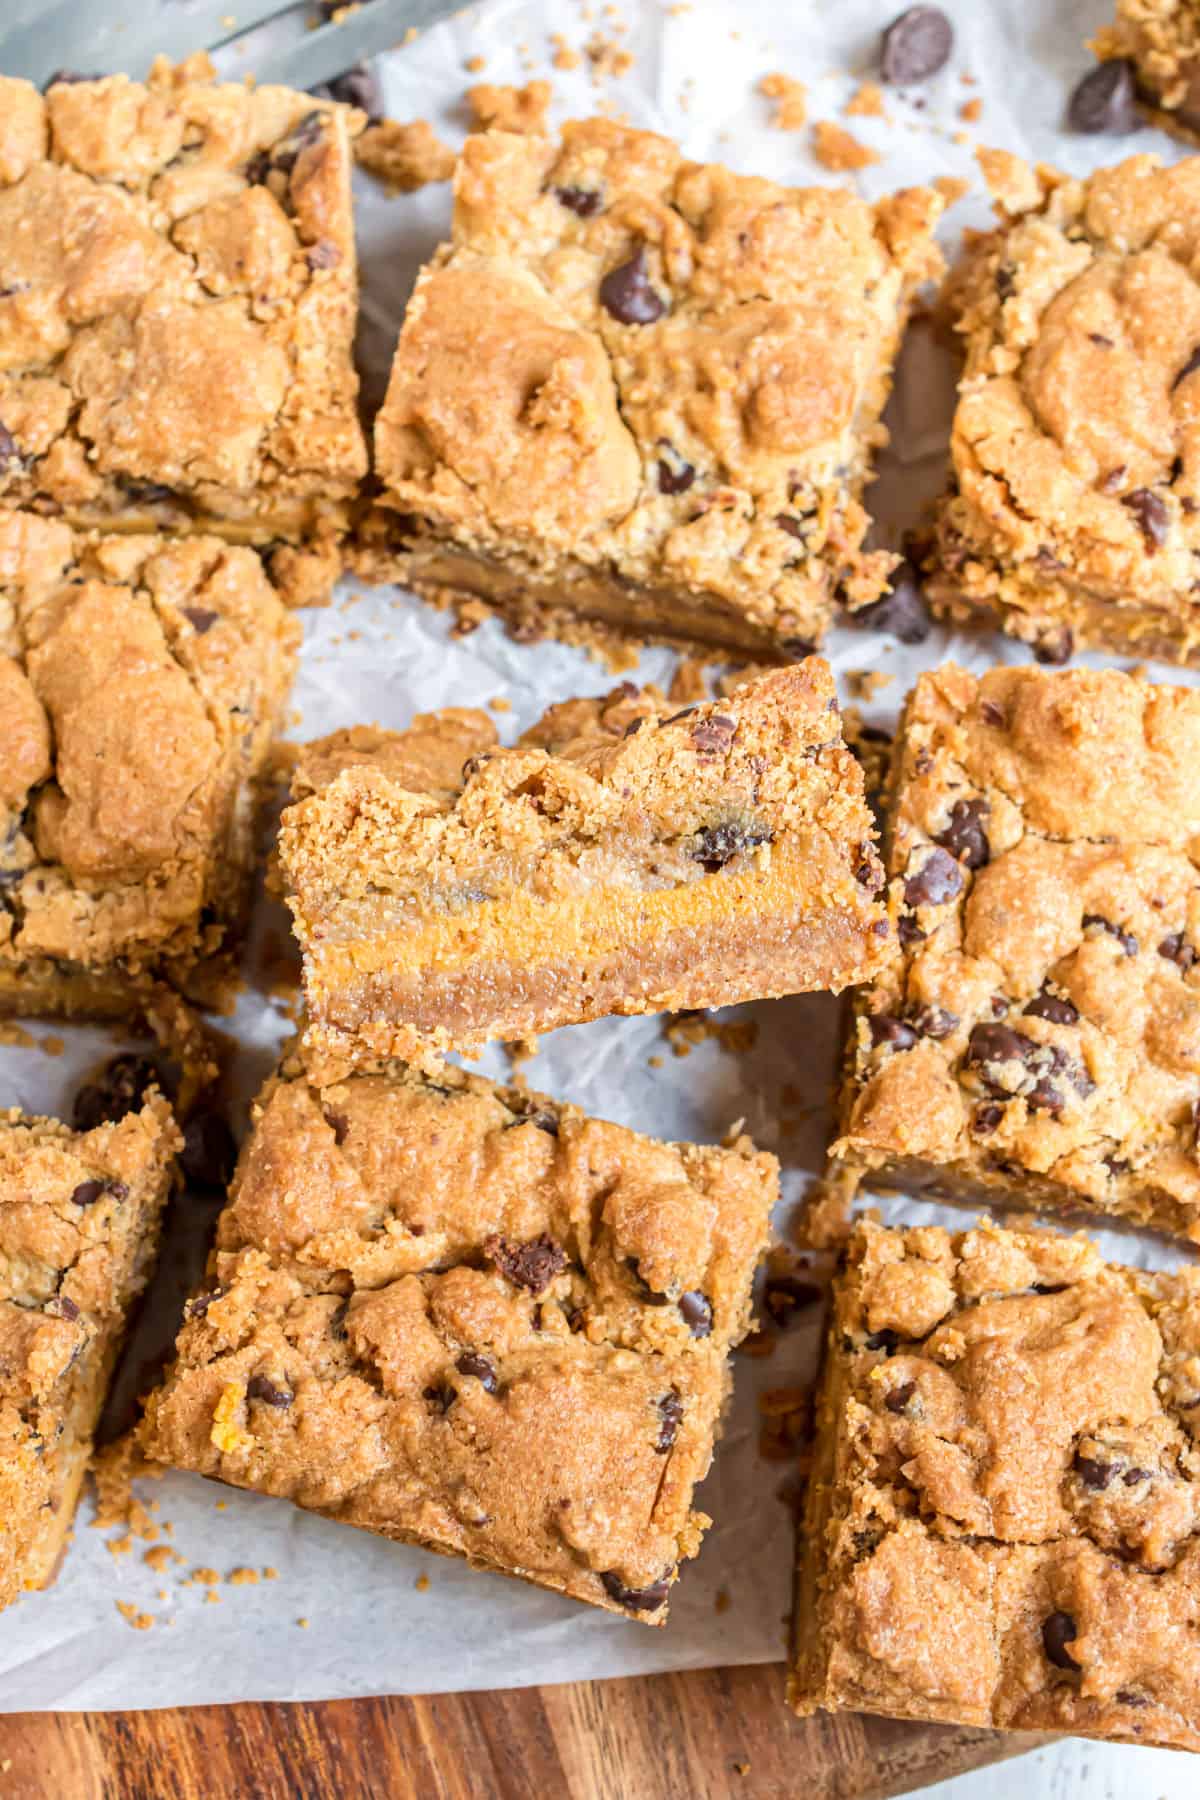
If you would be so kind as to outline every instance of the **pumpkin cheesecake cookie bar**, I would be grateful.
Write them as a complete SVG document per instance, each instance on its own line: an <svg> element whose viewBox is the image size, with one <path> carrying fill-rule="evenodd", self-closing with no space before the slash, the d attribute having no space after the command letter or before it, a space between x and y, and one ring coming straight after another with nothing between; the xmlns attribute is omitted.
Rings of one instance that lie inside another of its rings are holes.
<svg viewBox="0 0 1200 1800"><path fill-rule="evenodd" d="M76 1132L50 1119L25 1117L13 1109L0 1118L0 1607L53 1578L71 1523L109 1380L132 1305L146 1284L156 1249L160 1216L182 1140L166 1102L156 1090L119 1121Z"/></svg>
<svg viewBox="0 0 1200 1800"><path fill-rule="evenodd" d="M141 1009L151 985L164 980L200 1000L213 997L243 923L253 869L257 797L274 727L290 688L299 633L254 552L211 537L104 536L73 531L60 521L0 508L0 1014L123 1016Z"/></svg>
<svg viewBox="0 0 1200 1800"><path fill-rule="evenodd" d="M1106 1264L1087 1239L982 1227L953 1236L936 1227L889 1231L869 1223L857 1227L836 1290L801 1551L790 1696L798 1712L862 1710L907 1719L1085 1736L1197 1750L1200 1744L1200 1269L1157 1275Z"/></svg>
<svg viewBox="0 0 1200 1800"><path fill-rule="evenodd" d="M660 1143L522 1090L500 1088L448 1066L435 1083L398 1064L375 1064L336 1084L321 1086L290 1060L263 1091L218 1230L206 1288L190 1302L173 1366L148 1404L141 1440L151 1458L272 1495L339 1520L521 1578L650 1624L662 1624L680 1563L697 1552L708 1519L693 1508L694 1487L708 1469L729 1380L728 1354L750 1325L750 1287L777 1191L777 1163L741 1138L729 1149Z"/></svg>
<svg viewBox="0 0 1200 1800"><path fill-rule="evenodd" d="M1145 154L1077 181L1042 167L1036 173L1000 151L980 157L997 196L1002 223L977 241L949 294L967 350L952 436L953 489L940 508L927 595L936 609L956 621L986 619L1033 645L1042 661L1062 663L1077 643L1190 663L1200 658L1200 613L1195 589L1200 530L1200 287L1195 271L1200 239L1200 157L1165 168Z"/></svg>
<svg viewBox="0 0 1200 1800"><path fill-rule="evenodd" d="M713 1006L858 982L880 967L889 940L881 872L859 766L844 744L828 665L815 659L750 680L728 699L675 712L629 685L607 698L555 706L514 748L499 748L484 715L453 713L418 722L418 734L343 732L302 752L280 837L280 864L302 951L309 1054L327 1067L373 1055L414 1055L421 1044L462 1049L610 1014Z"/></svg>
<svg viewBox="0 0 1200 1800"><path fill-rule="evenodd" d="M340 570L338 546L366 460L352 359L357 283L350 191L350 129L363 115L280 87L217 84L200 57L174 71L160 62L146 86L122 76L56 81L44 96L23 80L0 79L0 506L33 507L81 526L140 532L199 530L275 548L275 578L297 602L320 597Z"/></svg>
<svg viewBox="0 0 1200 1800"><path fill-rule="evenodd" d="M835 1157L868 1180L952 1200L1091 1210L1200 1240L1200 691L1148 684L1125 673L996 668L978 678L950 665L921 677L908 701L894 757L885 854L899 909L897 955L859 998Z"/></svg>
<svg viewBox="0 0 1200 1800"><path fill-rule="evenodd" d="M910 189L870 205L842 188L797 189L687 161L669 139L598 118L567 124L560 140L495 130L468 139L458 166L452 236L424 270L408 308L374 442L382 502L369 527L361 566L430 594L490 601L525 623L543 607L628 630L786 655L811 649L840 610L877 600L896 557L862 548L869 519L862 504L898 344L916 288L942 266L931 234L944 202L930 189Z"/></svg>

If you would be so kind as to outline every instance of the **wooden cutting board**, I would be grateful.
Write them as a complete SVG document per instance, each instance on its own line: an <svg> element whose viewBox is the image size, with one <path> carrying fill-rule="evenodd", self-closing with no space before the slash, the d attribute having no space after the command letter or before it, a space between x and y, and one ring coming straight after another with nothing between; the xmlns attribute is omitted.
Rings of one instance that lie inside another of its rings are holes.
<svg viewBox="0 0 1200 1800"><path fill-rule="evenodd" d="M784 1708L781 1664L488 1693L290 1705L249 1705L127 1714L22 1714L0 1718L0 1797L10 1800L500 1800L868 1800L909 1791L1034 1747L1039 1739L948 1727L919 1727L856 1716L799 1721Z"/></svg>

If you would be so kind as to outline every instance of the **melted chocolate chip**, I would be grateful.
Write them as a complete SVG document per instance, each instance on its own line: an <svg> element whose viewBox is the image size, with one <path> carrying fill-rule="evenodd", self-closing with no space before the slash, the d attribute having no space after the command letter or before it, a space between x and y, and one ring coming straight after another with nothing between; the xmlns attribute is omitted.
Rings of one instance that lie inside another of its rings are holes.
<svg viewBox="0 0 1200 1800"><path fill-rule="evenodd" d="M75 1321L80 1315L80 1309L77 1303L67 1295L59 1294L53 1297L52 1303L59 1315L69 1321Z"/></svg>
<svg viewBox="0 0 1200 1800"><path fill-rule="evenodd" d="M904 898L907 905L913 908L924 905L941 905L958 895L964 886L962 870L957 860L940 846L932 849L918 873L907 878L904 888Z"/></svg>
<svg viewBox="0 0 1200 1800"><path fill-rule="evenodd" d="M807 536L807 530L802 520L786 513L781 513L775 516L775 525L787 534L800 541L804 541Z"/></svg>
<svg viewBox="0 0 1200 1800"><path fill-rule="evenodd" d="M603 195L601 190L584 188L576 185L566 185L553 188L555 196L563 206L582 218L592 217L603 208Z"/></svg>
<svg viewBox="0 0 1200 1800"><path fill-rule="evenodd" d="M1025 1015L1041 1018L1053 1023L1068 1026L1076 1024L1079 1018L1078 1010L1069 999L1052 993L1044 989L1030 1000L1023 1009Z"/></svg>
<svg viewBox="0 0 1200 1800"><path fill-rule="evenodd" d="M697 834L691 855L710 874L719 871L737 855L771 841L772 834L765 826L728 821L702 828Z"/></svg>
<svg viewBox="0 0 1200 1800"><path fill-rule="evenodd" d="M909 948L926 940L927 934L915 919L903 914L898 921L897 930L899 942L902 947Z"/></svg>
<svg viewBox="0 0 1200 1800"><path fill-rule="evenodd" d="M1135 956L1138 952L1138 943L1136 938L1111 921L1100 915L1083 915L1082 923L1085 934L1099 931L1112 936L1117 940L1126 956Z"/></svg>
<svg viewBox="0 0 1200 1800"><path fill-rule="evenodd" d="M794 660L802 660L814 654L817 647L816 640L797 636L784 637L780 642L780 648L790 657Z"/></svg>
<svg viewBox="0 0 1200 1800"><path fill-rule="evenodd" d="M316 143L323 133L325 116L320 110L314 110L303 117L293 131L283 140L276 144L270 153L270 165L283 173L290 173L302 151Z"/></svg>
<svg viewBox="0 0 1200 1800"><path fill-rule="evenodd" d="M0 476L7 472L13 464L18 470L24 466L24 460L11 433L4 424L0 421Z"/></svg>
<svg viewBox="0 0 1200 1800"><path fill-rule="evenodd" d="M990 699L985 698L980 703L980 714L983 721L994 728L1004 730L1007 725L1007 718L1003 707L998 703Z"/></svg>
<svg viewBox="0 0 1200 1800"><path fill-rule="evenodd" d="M340 1147L345 1141L350 1128L348 1116L332 1109L325 1109L323 1115L326 1123L333 1134L335 1145Z"/></svg>
<svg viewBox="0 0 1200 1800"><path fill-rule="evenodd" d="M1004 1108L1000 1105L990 1101L976 1106L972 1114L971 1129L977 1135L989 1135L996 1130L1002 1121Z"/></svg>
<svg viewBox="0 0 1200 1800"><path fill-rule="evenodd" d="M817 1284L789 1276L777 1276L768 1279L763 1290L763 1306L772 1321L781 1328L787 1328L796 1312L809 1309L822 1300L822 1290Z"/></svg>
<svg viewBox="0 0 1200 1800"><path fill-rule="evenodd" d="M903 86L924 81L944 67L950 56L955 40L950 21L940 8L929 5L915 5L898 16L883 32L881 52L881 74L888 85Z"/></svg>
<svg viewBox="0 0 1200 1800"><path fill-rule="evenodd" d="M73 1123L76 1130L85 1132L105 1123L117 1123L133 1111L140 1110L148 1090L159 1083L158 1070L149 1058L128 1053L110 1059L96 1079L78 1090L73 1107Z"/></svg>
<svg viewBox="0 0 1200 1800"><path fill-rule="evenodd" d="M974 870L986 865L990 858L990 845L985 826L990 814L990 805L984 797L957 800L952 807L948 825L935 840L967 868Z"/></svg>
<svg viewBox="0 0 1200 1800"><path fill-rule="evenodd" d="M916 1382L908 1381L890 1389L885 1396L885 1405L888 1410L895 1414L903 1413L916 1391Z"/></svg>
<svg viewBox="0 0 1200 1800"><path fill-rule="evenodd" d="M690 736L693 747L701 754L714 754L723 753L729 749L737 730L736 721L720 715L713 715L708 718L697 722L691 729Z"/></svg>
<svg viewBox="0 0 1200 1800"><path fill-rule="evenodd" d="M600 1579L610 1598L618 1605L630 1611L657 1611L667 1600L670 1585L666 1577L642 1589L629 1589L613 1571L601 1572Z"/></svg>
<svg viewBox="0 0 1200 1800"><path fill-rule="evenodd" d="M192 625L197 635L204 635L217 623L219 615L211 609L203 608L183 607L182 613Z"/></svg>
<svg viewBox="0 0 1200 1800"><path fill-rule="evenodd" d="M1197 953L1194 947L1187 942L1182 931L1168 935L1158 944L1158 954L1164 958L1173 962L1183 971L1189 970L1196 961Z"/></svg>
<svg viewBox="0 0 1200 1800"><path fill-rule="evenodd" d="M1078 1632L1076 1622L1072 1615L1062 1611L1056 1611L1048 1616L1043 1623L1042 1630L1043 1647L1047 1659L1058 1668L1076 1673L1080 1672L1080 1666L1066 1646L1077 1638Z"/></svg>
<svg viewBox="0 0 1200 1800"><path fill-rule="evenodd" d="M1117 58L1103 62L1083 76L1072 92L1067 109L1068 123L1073 131L1088 134L1125 135L1137 128L1133 63L1129 59Z"/></svg>
<svg viewBox="0 0 1200 1800"><path fill-rule="evenodd" d="M1052 1077L1065 1076L1080 1095L1085 1096L1093 1091L1094 1084L1084 1068L1057 1046L1040 1044L1008 1026L1000 1023L979 1023L971 1029L963 1067L974 1069L990 1092L1008 1099L1020 1091L1031 1110L1046 1110L1056 1115L1064 1109L1065 1096ZM1015 1064L1022 1071L1015 1081L1010 1072Z"/></svg>
<svg viewBox="0 0 1200 1800"><path fill-rule="evenodd" d="M492 1235L484 1243L484 1253L513 1285L524 1288L536 1296L541 1294L567 1266L567 1257L561 1246L546 1233L524 1244L514 1244L499 1234Z"/></svg>
<svg viewBox="0 0 1200 1800"><path fill-rule="evenodd" d="M912 1016L912 1025L920 1036L938 1040L948 1037L956 1030L960 1023L959 1017L946 1009L930 1004L919 1008Z"/></svg>
<svg viewBox="0 0 1200 1800"><path fill-rule="evenodd" d="M1109 1485L1116 1471L1114 1465L1076 1453L1073 1466L1084 1486L1094 1491L1101 1491Z"/></svg>
<svg viewBox="0 0 1200 1800"><path fill-rule="evenodd" d="M885 1046L896 1051L905 1051L912 1048L918 1040L918 1035L914 1027L894 1015L880 1013L868 1015L866 1021L874 1047Z"/></svg>
<svg viewBox="0 0 1200 1800"><path fill-rule="evenodd" d="M899 1333L890 1328L885 1328L868 1335L865 1341L865 1347L869 1350L876 1351L881 1350L889 1355L893 1353L900 1343Z"/></svg>
<svg viewBox="0 0 1200 1800"><path fill-rule="evenodd" d="M328 82L328 97L342 104L352 106L366 113L370 122L376 122L383 114L383 101L379 83L366 64L360 62ZM314 97L326 97L314 88Z"/></svg>
<svg viewBox="0 0 1200 1800"><path fill-rule="evenodd" d="M651 283L648 274L645 247L641 245L628 261L612 270L600 282L599 298L606 311L621 324L642 325L655 322L667 311L666 303Z"/></svg>
<svg viewBox="0 0 1200 1800"><path fill-rule="evenodd" d="M257 1401L280 1410L290 1407L294 1399L294 1394L290 1389L278 1385L262 1374L254 1374L247 1383L246 1393L248 1399Z"/></svg>
<svg viewBox="0 0 1200 1800"><path fill-rule="evenodd" d="M181 1168L188 1182L194 1186L222 1190L227 1186L232 1176L237 1156L236 1143L228 1123L220 1112L205 1109L193 1115L184 1128L184 1144L180 1159Z"/></svg>
<svg viewBox="0 0 1200 1800"><path fill-rule="evenodd" d="M495 1394L498 1388L496 1369L492 1361L486 1356L473 1352L464 1352L457 1358L455 1366L459 1374L477 1379L488 1393Z"/></svg>
<svg viewBox="0 0 1200 1800"><path fill-rule="evenodd" d="M703 1293L697 1290L683 1292L678 1301L679 1311L692 1336L698 1338L704 1338L711 1334L713 1314L711 1303Z"/></svg>
<svg viewBox="0 0 1200 1800"><path fill-rule="evenodd" d="M1122 497L1122 502L1135 516L1148 550L1152 551L1163 546L1167 540L1170 524L1170 512L1162 498L1151 489L1139 488Z"/></svg>
<svg viewBox="0 0 1200 1800"><path fill-rule="evenodd" d="M1016 291L1016 271L1011 265L1001 264L997 269L995 274L994 283L997 295L1002 302L1011 297Z"/></svg>
<svg viewBox="0 0 1200 1800"><path fill-rule="evenodd" d="M1062 666L1068 662L1074 650L1074 634L1068 626L1063 625L1047 631L1038 638L1033 647L1033 653L1036 661L1043 666Z"/></svg>
<svg viewBox="0 0 1200 1800"><path fill-rule="evenodd" d="M932 623L917 570L908 559L902 559L891 575L888 591L878 600L846 614L846 622L853 626L881 631L894 636L903 644L914 645L924 642L930 634Z"/></svg>
<svg viewBox="0 0 1200 1800"><path fill-rule="evenodd" d="M443 1416L448 1413L457 1396L452 1388L441 1385L431 1385L422 1390L422 1397Z"/></svg>
<svg viewBox="0 0 1200 1800"><path fill-rule="evenodd" d="M666 1455L673 1447L684 1412L683 1402L677 1390L673 1389L658 1400L657 1406L660 1422L659 1431L654 1447L656 1454Z"/></svg>
<svg viewBox="0 0 1200 1800"><path fill-rule="evenodd" d="M341 250L332 240L321 238L306 251L306 261L309 268L314 271L336 268L341 262Z"/></svg>
<svg viewBox="0 0 1200 1800"><path fill-rule="evenodd" d="M123 1182L107 1179L84 1181L76 1187L71 1194L71 1201L81 1208L93 1205L106 1194L110 1194L114 1200L121 1201L127 1197L128 1189Z"/></svg>
<svg viewBox="0 0 1200 1800"><path fill-rule="evenodd" d="M663 495L674 496L687 492L693 486L696 475L695 467L668 443L660 442L662 452L657 461L657 482L659 490Z"/></svg>

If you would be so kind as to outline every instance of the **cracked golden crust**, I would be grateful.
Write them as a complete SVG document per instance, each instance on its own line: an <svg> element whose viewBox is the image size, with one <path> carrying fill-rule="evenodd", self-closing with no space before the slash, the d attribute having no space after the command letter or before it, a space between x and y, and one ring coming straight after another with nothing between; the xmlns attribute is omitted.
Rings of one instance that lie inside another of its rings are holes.
<svg viewBox="0 0 1200 1800"><path fill-rule="evenodd" d="M128 530L213 530L241 541L335 538L366 465L351 356L357 283L350 195L350 130L362 116L277 87L225 86L160 69L146 86L121 76L54 85L44 97L20 80L0 82L0 505L35 505L81 524Z"/></svg>
<svg viewBox="0 0 1200 1800"><path fill-rule="evenodd" d="M957 1199L1094 1209L1200 1239L1200 1166L1195 1143L1200 1093L1200 786L1200 694L1151 684L1117 672L993 669L978 679L951 665L921 677L909 701L895 758L886 861L901 910L898 955L858 1002L836 1154L875 1178Z"/></svg>
<svg viewBox="0 0 1200 1800"><path fill-rule="evenodd" d="M1163 168L1156 156L1139 155L1080 182L991 153L985 169L1000 195L1001 226L977 242L951 293L967 352L952 436L954 490L939 511L931 599L953 618L993 610L1004 628L1061 661L1075 641L1190 661L1198 652L1193 566L1200 541L1200 387L1194 360L1200 341L1200 290L1193 267L1200 236L1200 159Z"/></svg>
<svg viewBox="0 0 1200 1800"><path fill-rule="evenodd" d="M412 734L344 733L305 752L297 794L280 827L280 865L304 956L308 1049L317 1057L413 1053L424 1043L462 1045L534 1032L600 1015L716 1004L809 988L841 988L879 966L889 929L877 896L882 881L859 767L842 742L832 678L826 664L814 659L745 683L729 700L672 713L662 699L626 686L602 702L570 701L556 707L513 748L494 747L490 724L478 714L439 715ZM438 717L452 747L473 750L452 790Z"/></svg>
<svg viewBox="0 0 1200 1800"><path fill-rule="evenodd" d="M132 1006L139 980L160 974L186 983L198 961L226 947L240 924L251 873L258 784L294 669L298 635L254 552L213 538L87 535L31 513L0 511L0 933L0 970L5 1010L43 1009L61 986L65 1011L78 1011L71 986L96 978L98 1010L109 1012L100 990L124 982Z"/></svg>
<svg viewBox="0 0 1200 1800"><path fill-rule="evenodd" d="M857 1227L837 1289L820 1418L818 1468L810 1488L792 1698L799 1711L845 1707L930 1719L1200 1748L1200 1270L1153 1276L1106 1264L1088 1240L981 1228L954 1236L936 1228L888 1231L868 1223Z"/></svg>
<svg viewBox="0 0 1200 1800"><path fill-rule="evenodd" d="M0 1604L7 1605L24 1589L43 1585L52 1577L74 1509L108 1378L131 1305L147 1280L156 1245L158 1222L181 1138L165 1100L154 1092L138 1113L80 1134L52 1120L26 1117L14 1110L0 1116L0 1494L4 1521L0 1537Z"/></svg>
<svg viewBox="0 0 1200 1800"><path fill-rule="evenodd" d="M728 1150L658 1143L522 1090L506 1090L448 1067L434 1084L397 1064L378 1064L335 1084L321 1085L292 1062L264 1089L217 1234L207 1290L191 1303L166 1384L150 1401L143 1436L151 1457L273 1494L348 1522L527 1579L651 1623L662 1623L678 1563L695 1552L707 1520L691 1509L693 1487L708 1467L727 1381L726 1356L750 1324L750 1286L777 1190L777 1164L742 1140Z"/></svg>
<svg viewBox="0 0 1200 1800"><path fill-rule="evenodd" d="M562 604L620 614L622 592L639 595L637 624L653 627L656 593L666 630L737 642L816 641L835 603L864 604L880 592L892 559L861 549L867 521L860 498L891 376L892 359L914 287L941 266L931 233L943 203L932 191L907 189L872 208L842 189L792 189L685 161L669 140L595 118L566 125L561 141L494 130L468 139L456 173L454 234L423 273L405 318L387 397L376 424L376 458L388 510L377 530L416 579L433 579L422 544L444 545L463 565L460 584L469 591L509 567L537 585L559 584ZM601 287L639 256L654 319L626 324L601 302Z"/></svg>

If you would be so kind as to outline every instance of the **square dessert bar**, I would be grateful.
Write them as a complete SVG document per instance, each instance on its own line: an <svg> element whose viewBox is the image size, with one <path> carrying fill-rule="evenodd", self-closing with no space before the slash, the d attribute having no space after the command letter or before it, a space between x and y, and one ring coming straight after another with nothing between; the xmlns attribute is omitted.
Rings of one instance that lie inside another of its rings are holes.
<svg viewBox="0 0 1200 1800"><path fill-rule="evenodd" d="M889 1231L867 1223L855 1232L836 1291L800 1560L791 1699L802 1715L823 1707L1200 1750L1200 1268L1155 1276L1106 1264L1086 1238L1000 1231L991 1225L953 1236L937 1227Z"/></svg>
<svg viewBox="0 0 1200 1800"><path fill-rule="evenodd" d="M423 593L481 596L525 620L543 605L635 630L764 651L813 646L839 608L867 604L882 592L894 557L862 550L868 519L861 503L899 340L916 286L941 267L931 232L944 203L929 189L906 190L871 206L842 188L795 189L686 161L670 140L599 118L567 124L560 141L494 130L468 139L457 170L452 236L422 274L407 313L375 439L382 503L372 555Z"/></svg>
<svg viewBox="0 0 1200 1800"><path fill-rule="evenodd" d="M314 1061L415 1054L420 1042L464 1048L611 1014L713 1006L813 989L838 989L875 971L886 951L888 924L879 896L885 885L859 766L843 744L831 671L817 658L749 680L728 699L672 712L655 696L627 685L604 700L578 700L554 708L513 748L499 748L485 715L458 711L418 721L418 733L340 732L303 752L280 833L280 862L302 952L308 1048Z"/></svg>
<svg viewBox="0 0 1200 1800"><path fill-rule="evenodd" d="M1200 610L1196 603L1196 563L1200 545L1200 457L1194 420L1200 418L1200 285L1195 274L1200 245L1200 158L1163 168L1154 156L1138 156L1080 182L993 151L981 158L999 196L1002 224L978 241L952 294L967 355L952 434L953 491L940 507L928 594L936 609L960 622L984 616L1033 645L1043 661L1064 662L1075 642L1181 661L1200 660Z"/></svg>
<svg viewBox="0 0 1200 1800"><path fill-rule="evenodd" d="M921 677L909 699L894 757L885 855L900 908L897 956L859 999L836 1155L869 1179L954 1200L1089 1209L1200 1239L1200 691L1152 685L1123 673L996 668L978 678L950 665Z"/></svg>
<svg viewBox="0 0 1200 1800"><path fill-rule="evenodd" d="M1098 30L1091 46L1104 62L1121 61L1127 66L1134 97L1152 122L1190 143L1200 142L1200 13L1194 0L1117 0L1115 22Z"/></svg>
<svg viewBox="0 0 1200 1800"><path fill-rule="evenodd" d="M351 358L357 283L350 191L352 111L275 86L216 85L198 60L174 72L160 63L146 86L122 76L56 82L44 96L23 80L0 79L0 505L31 506L79 525L137 531L202 529L253 543L283 542L277 573L303 600L337 573L336 540L367 459L356 413L357 382Z"/></svg>
<svg viewBox="0 0 1200 1800"><path fill-rule="evenodd" d="M660 1143L522 1090L504 1089L448 1066L435 1084L398 1064L379 1064L325 1087L288 1062L263 1091L218 1230L206 1289L190 1302L172 1370L149 1401L141 1439L151 1458L292 1501L345 1522L527 1580L651 1624L662 1624L680 1561L695 1554L709 1519L692 1508L693 1490L708 1468L729 1379L728 1352L750 1325L750 1287L777 1191L777 1163L741 1138L729 1149Z"/></svg>
<svg viewBox="0 0 1200 1800"><path fill-rule="evenodd" d="M0 1014L124 1015L135 1009L148 984L161 978L203 999L204 964L233 945L245 911L253 869L258 785L291 680L298 634L254 551L198 535L169 542L152 536L73 533L62 521L0 509Z"/></svg>
<svg viewBox="0 0 1200 1800"><path fill-rule="evenodd" d="M15 1110L0 1114L0 1605L9 1605L23 1590L45 1586L55 1573L91 1451L92 1439L130 1309L146 1283L156 1250L159 1220L181 1139L165 1100L156 1091L122 1120L77 1133L51 1119L24 1117Z"/></svg>

